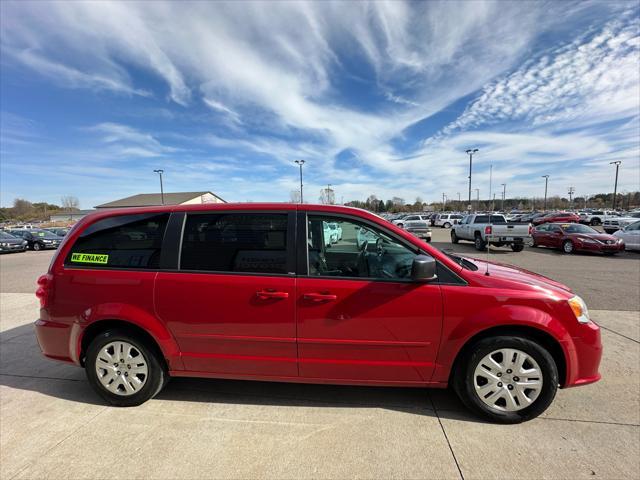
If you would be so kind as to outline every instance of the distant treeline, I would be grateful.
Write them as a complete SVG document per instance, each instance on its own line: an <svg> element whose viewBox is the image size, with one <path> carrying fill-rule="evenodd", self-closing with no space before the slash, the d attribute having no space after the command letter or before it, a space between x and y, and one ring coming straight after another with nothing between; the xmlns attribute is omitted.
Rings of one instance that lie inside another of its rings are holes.
<svg viewBox="0 0 640 480"><path fill-rule="evenodd" d="M385 201L372 194L364 201L357 200L349 201L346 205L369 210L376 213L421 211L430 210L439 211L443 209L443 202L425 203L419 196L413 203L409 203L400 197L394 197ZM613 207L613 193L601 193L586 197L577 196L570 202L569 198L554 196L548 197L546 203L547 209L558 210L564 209L609 208ZM509 211L514 209L523 210L542 210L544 205L544 198L537 198L515 197L504 199L504 210ZM618 193L616 197L616 208L626 210L640 207L640 191L630 192ZM474 198L472 202L472 210L499 210L503 208L503 203L501 197L494 200L480 198L479 202ZM463 211L467 209L468 202L465 198L460 201L456 199L447 199L444 206L446 210Z"/></svg>

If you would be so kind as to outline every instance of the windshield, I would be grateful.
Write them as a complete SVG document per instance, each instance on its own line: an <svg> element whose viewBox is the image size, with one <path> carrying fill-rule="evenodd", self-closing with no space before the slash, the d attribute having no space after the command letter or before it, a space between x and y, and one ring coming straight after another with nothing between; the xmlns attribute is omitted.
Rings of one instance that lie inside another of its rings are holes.
<svg viewBox="0 0 640 480"><path fill-rule="evenodd" d="M40 237L49 236L53 236L54 234L48 231L40 229L30 229L29 232L30 233L34 236Z"/></svg>
<svg viewBox="0 0 640 480"><path fill-rule="evenodd" d="M5 232L0 232L0 239L13 240L11 239L15 240L17 238Z"/></svg>
<svg viewBox="0 0 640 480"><path fill-rule="evenodd" d="M588 226L580 224L569 224L567 225L562 225L563 230L567 233L571 233L592 234L599 234L599 232L592 228Z"/></svg>

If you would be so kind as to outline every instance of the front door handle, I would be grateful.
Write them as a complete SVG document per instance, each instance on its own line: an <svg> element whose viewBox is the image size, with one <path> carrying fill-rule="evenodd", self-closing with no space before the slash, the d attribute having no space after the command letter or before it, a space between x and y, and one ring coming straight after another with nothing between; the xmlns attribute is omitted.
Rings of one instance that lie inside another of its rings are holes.
<svg viewBox="0 0 640 480"><path fill-rule="evenodd" d="M310 293L308 293L303 295L304 300L310 300L316 302L332 301L337 299L337 296L334 294L311 293Z"/></svg>
<svg viewBox="0 0 640 480"><path fill-rule="evenodd" d="M277 291L273 290L261 290L256 292L256 296L261 299L285 299L289 296L288 292Z"/></svg>

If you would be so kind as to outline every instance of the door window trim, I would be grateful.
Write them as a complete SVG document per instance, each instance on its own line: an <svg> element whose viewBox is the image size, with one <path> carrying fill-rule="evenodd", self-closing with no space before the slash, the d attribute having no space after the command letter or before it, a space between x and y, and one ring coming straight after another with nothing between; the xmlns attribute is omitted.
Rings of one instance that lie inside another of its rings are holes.
<svg viewBox="0 0 640 480"><path fill-rule="evenodd" d="M357 224L359 223L369 226L375 230L379 230L399 243L417 255L422 254L427 255L433 258L429 252L420 248L393 232L386 229L378 224L367 219L346 214L311 210L298 211L298 246L299 250L296 274L299 278L340 280L394 283L416 283L409 279L393 279L370 277L354 277L334 276L320 275L322 276L309 275L308 247L307 243L308 235L308 225L309 215L314 216L336 218L340 218ZM447 285L468 286L467 282L441 262L436 259L438 269L445 269L457 281L451 282L441 282L439 278L431 282L425 283L431 285ZM303 244L305 248L300 248Z"/></svg>
<svg viewBox="0 0 640 480"><path fill-rule="evenodd" d="M174 268L164 269L165 272L187 273L219 275L278 277L290 277L295 276L296 268L296 257L297 249L296 234L297 230L295 210L256 210L252 209L242 210L218 210L190 211L185 211L173 212L184 215L178 237L178 243L171 247L177 254L177 261ZM274 214L287 216L286 257L286 267L287 273L238 272L232 271L181 269L181 259L184 231L188 215L211 215L213 214Z"/></svg>

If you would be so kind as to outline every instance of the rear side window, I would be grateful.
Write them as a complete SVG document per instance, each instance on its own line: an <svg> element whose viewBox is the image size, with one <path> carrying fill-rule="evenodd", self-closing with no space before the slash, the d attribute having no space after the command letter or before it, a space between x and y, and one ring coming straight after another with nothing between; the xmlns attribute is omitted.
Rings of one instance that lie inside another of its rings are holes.
<svg viewBox="0 0 640 480"><path fill-rule="evenodd" d="M65 265L71 266L94 267L107 267L141 269L158 269L162 242L169 215L165 214L147 214L125 215L106 218L91 225L84 230L71 249L65 261Z"/></svg>
<svg viewBox="0 0 640 480"><path fill-rule="evenodd" d="M505 224L507 223L503 215L491 215L491 223L496 224Z"/></svg>
<svg viewBox="0 0 640 480"><path fill-rule="evenodd" d="M479 215L475 217L475 219L474 223L482 224L487 223L489 223L489 216L487 215Z"/></svg>
<svg viewBox="0 0 640 480"><path fill-rule="evenodd" d="M196 270L201 271L287 274L287 214L254 214L222 213L220 214L193 214L187 216L182 243L180 265L180 270Z"/></svg>

